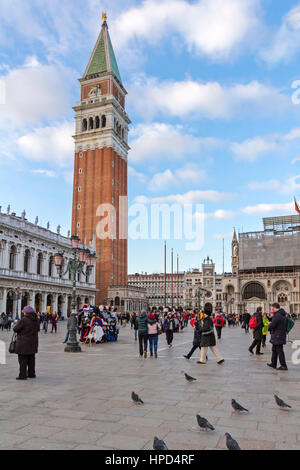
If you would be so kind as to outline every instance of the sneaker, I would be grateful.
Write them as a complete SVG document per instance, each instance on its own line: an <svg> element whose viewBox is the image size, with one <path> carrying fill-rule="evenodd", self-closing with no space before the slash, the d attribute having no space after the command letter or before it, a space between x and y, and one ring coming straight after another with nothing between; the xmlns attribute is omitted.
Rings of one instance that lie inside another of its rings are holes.
<svg viewBox="0 0 300 470"><path fill-rule="evenodd" d="M271 368L276 369L276 366L272 365L274 364L268 363L267 366Z"/></svg>
<svg viewBox="0 0 300 470"><path fill-rule="evenodd" d="M281 366L276 370L283 371L288 371L288 367L286 366Z"/></svg>
<svg viewBox="0 0 300 470"><path fill-rule="evenodd" d="M172 348L172 344L171 345L170 343L169 348Z"/></svg>

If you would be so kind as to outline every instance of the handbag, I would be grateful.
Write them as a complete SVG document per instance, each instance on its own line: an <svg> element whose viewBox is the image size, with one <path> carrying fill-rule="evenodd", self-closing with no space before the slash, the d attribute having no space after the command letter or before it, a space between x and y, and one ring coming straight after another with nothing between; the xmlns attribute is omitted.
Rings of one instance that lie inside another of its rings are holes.
<svg viewBox="0 0 300 470"><path fill-rule="evenodd" d="M17 339L17 335L18 334L14 333L11 340L9 347L9 353L12 354L16 354L16 347Z"/></svg>

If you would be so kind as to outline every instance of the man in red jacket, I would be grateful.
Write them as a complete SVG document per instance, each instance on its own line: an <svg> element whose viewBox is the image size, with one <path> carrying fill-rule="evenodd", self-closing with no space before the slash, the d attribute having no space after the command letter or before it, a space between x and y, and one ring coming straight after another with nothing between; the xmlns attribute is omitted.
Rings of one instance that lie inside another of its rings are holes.
<svg viewBox="0 0 300 470"><path fill-rule="evenodd" d="M219 340L221 339L222 331L223 326L224 328L224 320L219 312L214 319L213 321L217 332L217 336Z"/></svg>

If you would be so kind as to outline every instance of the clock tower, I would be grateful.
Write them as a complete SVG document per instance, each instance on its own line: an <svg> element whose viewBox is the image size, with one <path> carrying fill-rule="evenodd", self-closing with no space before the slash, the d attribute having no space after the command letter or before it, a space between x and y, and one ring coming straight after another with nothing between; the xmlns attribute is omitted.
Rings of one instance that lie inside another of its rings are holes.
<svg viewBox="0 0 300 470"><path fill-rule="evenodd" d="M107 302L108 288L115 285L123 286L127 285L127 174L128 134L130 121L125 110L125 97L127 93L123 85L113 48L108 29L106 14L103 14L103 20L102 27L95 46L83 76L79 81L81 86L81 95L80 100L73 108L76 114L74 181L73 193L72 234L78 234L81 239L95 248L98 256L96 267L96 285L97 289L96 304L102 304Z"/></svg>

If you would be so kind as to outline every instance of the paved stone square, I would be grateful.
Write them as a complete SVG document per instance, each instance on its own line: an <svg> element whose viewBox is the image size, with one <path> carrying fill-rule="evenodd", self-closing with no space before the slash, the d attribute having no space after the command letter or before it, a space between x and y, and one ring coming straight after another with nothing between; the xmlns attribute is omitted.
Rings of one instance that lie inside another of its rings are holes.
<svg viewBox="0 0 300 470"><path fill-rule="evenodd" d="M66 354L62 343L65 333L66 324L59 324L58 335L40 333L40 351L37 357L37 379L21 382L14 380L18 373L17 356L7 354L7 365L0 365L0 449L130 449L152 449L154 435L165 440L170 450L198 450L225 449L224 432L230 432L243 449L300 449L300 366L291 365L291 344L286 349L289 372L272 371L265 365L270 358L271 347L269 343L263 357L250 356L247 350L251 339L240 328L223 330L223 337L218 346L226 361L223 366L218 366L210 352L207 366L197 365L198 351L189 363L181 356L189 351L193 336L192 327L175 335L173 349L167 348L164 336L159 338L159 359L150 358L146 360L138 357L138 349L129 326L121 329L118 343L99 345L92 347L84 346L81 354ZM196 422L197 412L207 418L217 430L211 433L200 431ZM233 397L251 411L248 416L233 413L230 402ZM278 409L272 397L275 392L294 408L288 412ZM134 389L146 401L142 407L131 402L131 393ZM185 381L182 370L197 378L197 382L190 384ZM293 332L293 338L300 338L300 322ZM0 340L8 341L11 335L4 332L0 334Z"/></svg>

